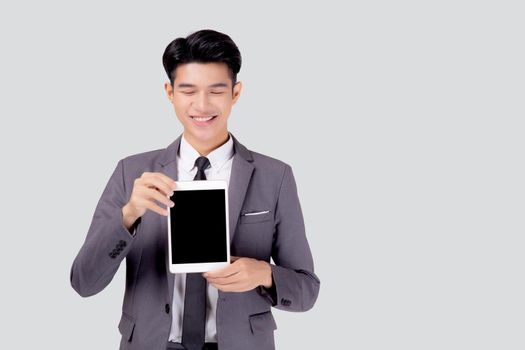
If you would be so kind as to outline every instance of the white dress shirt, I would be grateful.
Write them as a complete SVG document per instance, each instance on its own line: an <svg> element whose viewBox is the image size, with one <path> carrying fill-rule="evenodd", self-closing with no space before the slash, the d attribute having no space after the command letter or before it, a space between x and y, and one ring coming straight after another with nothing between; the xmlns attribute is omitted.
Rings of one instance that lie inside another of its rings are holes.
<svg viewBox="0 0 525 350"><path fill-rule="evenodd" d="M225 180L229 183L232 163L234 155L233 140L230 133L228 141L205 156L210 160L211 167L205 170L205 175L207 180ZM172 323L168 341L181 342L183 321L184 304L186 273L177 273L174 277L174 285L172 307ZM183 181L192 181L197 173L197 168L194 164L196 159L201 156L187 141L183 135L181 139L180 148L176 158L177 164L178 180ZM216 310L218 295L218 290L208 283L207 288L205 342L217 342L216 319Z"/></svg>

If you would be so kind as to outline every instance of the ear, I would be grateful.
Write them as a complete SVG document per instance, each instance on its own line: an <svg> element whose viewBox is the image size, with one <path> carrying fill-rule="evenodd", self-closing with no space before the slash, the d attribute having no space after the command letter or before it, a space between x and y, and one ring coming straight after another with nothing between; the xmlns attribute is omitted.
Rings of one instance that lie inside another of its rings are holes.
<svg viewBox="0 0 525 350"><path fill-rule="evenodd" d="M240 97L240 93L242 89L242 83L241 81L237 81L233 88L233 103L231 104L235 104L239 98Z"/></svg>
<svg viewBox="0 0 525 350"><path fill-rule="evenodd" d="M170 82L168 80L166 83L165 81L164 88L165 90L168 98L171 102L173 98L173 88Z"/></svg>

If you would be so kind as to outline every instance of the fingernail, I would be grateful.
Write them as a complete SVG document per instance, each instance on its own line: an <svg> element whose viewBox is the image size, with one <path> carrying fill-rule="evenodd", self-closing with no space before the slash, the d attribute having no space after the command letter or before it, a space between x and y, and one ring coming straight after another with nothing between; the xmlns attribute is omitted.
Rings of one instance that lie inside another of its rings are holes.
<svg viewBox="0 0 525 350"><path fill-rule="evenodd" d="M172 201L170 201L170 207L173 207L175 203Z"/></svg>

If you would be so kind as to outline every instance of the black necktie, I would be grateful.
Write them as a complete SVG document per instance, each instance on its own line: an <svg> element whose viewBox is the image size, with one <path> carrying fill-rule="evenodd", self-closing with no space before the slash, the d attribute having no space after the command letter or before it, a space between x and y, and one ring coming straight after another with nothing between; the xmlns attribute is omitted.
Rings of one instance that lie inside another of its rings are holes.
<svg viewBox="0 0 525 350"><path fill-rule="evenodd" d="M199 273L186 273L186 280L184 308L182 335L182 345L188 350L201 350L205 341L206 303L206 291L207 283L205 278ZM204 171L210 164L208 158L201 156L196 159L195 164L198 169L194 180L207 180Z"/></svg>

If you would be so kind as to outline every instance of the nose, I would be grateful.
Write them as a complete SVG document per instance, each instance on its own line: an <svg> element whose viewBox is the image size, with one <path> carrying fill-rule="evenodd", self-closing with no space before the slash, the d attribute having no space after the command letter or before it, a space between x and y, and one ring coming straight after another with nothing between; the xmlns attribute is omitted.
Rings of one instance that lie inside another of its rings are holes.
<svg viewBox="0 0 525 350"><path fill-rule="evenodd" d="M202 115L207 115L207 112L210 108L209 98L205 92L202 92L198 94L197 95L194 101L193 100L194 109L200 113L204 114Z"/></svg>

